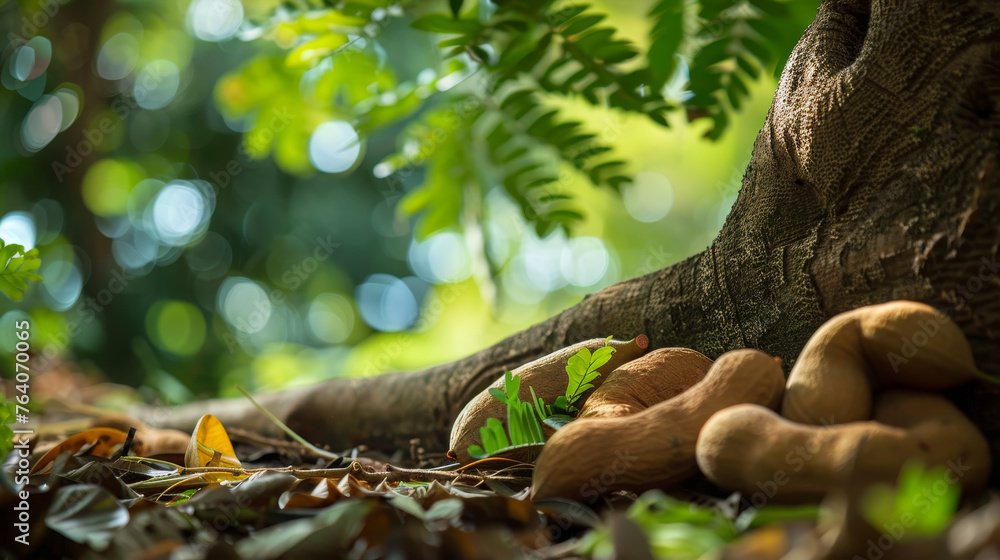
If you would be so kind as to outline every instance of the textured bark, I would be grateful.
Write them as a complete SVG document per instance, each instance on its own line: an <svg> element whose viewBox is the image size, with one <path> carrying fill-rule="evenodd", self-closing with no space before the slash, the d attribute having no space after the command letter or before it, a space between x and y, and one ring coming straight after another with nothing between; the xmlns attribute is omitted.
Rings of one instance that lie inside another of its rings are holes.
<svg viewBox="0 0 1000 560"><path fill-rule="evenodd" d="M732 349L751 346L783 357L788 369L812 332L831 315L864 305L898 299L924 301L951 315L968 336L981 370L1000 376L1000 268L997 264L1000 223L1000 179L996 172L1000 134L1000 7L994 1L912 0L826 1L787 63L766 122L757 139L739 196L719 236L707 250L662 271L614 285L590 296L571 309L465 359L425 370L366 379L335 379L313 387L266 396L262 401L307 437L338 447L361 443L371 446L398 446L417 436L428 449L445 450L451 422L465 403L504 371L581 339L611 335L626 339L645 332L655 347L685 346L713 357ZM174 410L161 424L189 429L200 414L211 411L225 421L265 432L274 431L243 402L209 401ZM1000 398L997 387L979 383L953 393L1000 451L1000 418L993 411Z"/></svg>

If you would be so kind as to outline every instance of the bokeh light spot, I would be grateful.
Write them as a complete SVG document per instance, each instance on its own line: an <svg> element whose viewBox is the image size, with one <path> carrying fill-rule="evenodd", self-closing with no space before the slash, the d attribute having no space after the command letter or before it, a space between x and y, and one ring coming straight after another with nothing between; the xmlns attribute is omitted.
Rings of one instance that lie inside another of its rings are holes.
<svg viewBox="0 0 1000 560"><path fill-rule="evenodd" d="M641 222L654 222L661 219L668 214L672 206L674 196L672 184L666 176L656 172L645 171L637 174L631 184L622 187L622 196L626 209L631 216Z"/></svg>
<svg viewBox="0 0 1000 560"><path fill-rule="evenodd" d="M153 230L158 238L167 244L176 246L185 245L204 232L207 228L210 216L205 196L190 183L183 181L176 181L165 186L156 196L152 204L152 220Z"/></svg>
<svg viewBox="0 0 1000 560"><path fill-rule="evenodd" d="M232 36L239 28L242 23L244 14L241 2L237 0L194 0L189 6L187 16L188 25L195 36L203 41L222 41Z"/></svg>
<svg viewBox="0 0 1000 560"><path fill-rule="evenodd" d="M138 74L134 87L134 96L138 105L145 109L159 109L169 104L178 91L180 80L180 72L177 66L169 61L160 59L155 60L144 66Z"/></svg>
<svg viewBox="0 0 1000 560"><path fill-rule="evenodd" d="M189 356L195 354L202 346L205 340L206 332L206 325L204 317L197 307L189 303L180 301L160 301L154 304L146 314L146 329L151 341L159 348L180 356Z"/></svg>
<svg viewBox="0 0 1000 560"><path fill-rule="evenodd" d="M59 131L65 131L75 120L79 114L80 110L80 97L78 93L72 89L64 87L59 88L52 92L52 95L57 98L60 103L62 111L62 117Z"/></svg>
<svg viewBox="0 0 1000 560"><path fill-rule="evenodd" d="M561 258L561 265L562 273L571 285L582 287L592 286L600 281L607 271L610 263L610 255L601 239L594 237L578 237L570 240L563 252Z"/></svg>
<svg viewBox="0 0 1000 560"><path fill-rule="evenodd" d="M87 171L82 183L82 194L84 202L93 213L99 216L107 216L123 214L126 210L129 192L138 181L140 173L133 164L114 159L103 159L92 165Z"/></svg>
<svg viewBox="0 0 1000 560"><path fill-rule="evenodd" d="M139 58L139 44L137 39L129 33L120 32L114 35L105 42L98 55L96 67L99 76L107 80L119 80L125 78L134 70Z"/></svg>
<svg viewBox="0 0 1000 560"><path fill-rule="evenodd" d="M371 275L357 288L356 299L362 319L373 328L386 332L395 332L404 330L412 326L418 318L419 306L416 296L407 283L400 279L388 274L377 273Z"/></svg>
<svg viewBox="0 0 1000 560"><path fill-rule="evenodd" d="M321 171L329 173L341 173L349 170L358 162L361 151L361 142L355 129L348 123L344 121L329 121L318 126L310 138L309 145L309 154L310 160L315 168Z"/></svg>
<svg viewBox="0 0 1000 560"><path fill-rule="evenodd" d="M323 293L316 297L310 305L307 318L309 326L316 337L321 341L332 344L342 343L348 338L353 330L355 321L355 313L350 301L342 295L333 293Z"/></svg>
<svg viewBox="0 0 1000 560"><path fill-rule="evenodd" d="M0 221L0 238L7 244L18 244L23 246L27 250L34 248L36 243L37 235L35 222L31 214L24 212L17 211L6 214Z"/></svg>
<svg viewBox="0 0 1000 560"><path fill-rule="evenodd" d="M13 62L11 68L11 72L14 78L21 81L27 81L32 68L35 62L35 51L29 45L24 45L17 50L13 58Z"/></svg>
<svg viewBox="0 0 1000 560"><path fill-rule="evenodd" d="M219 288L216 305L224 319L231 325L244 333L251 334L261 331L267 324L271 316L273 309L272 303L263 288L257 283L243 277L232 277L226 279Z"/></svg>
<svg viewBox="0 0 1000 560"><path fill-rule="evenodd" d="M472 274L472 259L463 236L457 233L447 232L432 236L421 242L414 241L409 250L408 259L411 267L420 278L430 283L453 283L463 281Z"/></svg>
<svg viewBox="0 0 1000 560"><path fill-rule="evenodd" d="M42 285L46 302L51 309L58 311L63 311L69 309L79 297L82 291L83 281L82 276L74 263L72 250L64 245L64 250L53 251L46 255L38 273L43 277Z"/></svg>
<svg viewBox="0 0 1000 560"><path fill-rule="evenodd" d="M59 99L51 95L44 95L37 100L29 111L23 122L21 130L21 139L24 146L28 151L36 152L48 145L60 130L63 122L63 108Z"/></svg>

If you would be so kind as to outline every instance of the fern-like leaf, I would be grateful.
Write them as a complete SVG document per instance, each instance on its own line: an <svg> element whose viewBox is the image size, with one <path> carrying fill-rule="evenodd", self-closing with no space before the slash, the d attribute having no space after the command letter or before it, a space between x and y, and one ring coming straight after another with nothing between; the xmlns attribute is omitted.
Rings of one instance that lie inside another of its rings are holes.
<svg viewBox="0 0 1000 560"><path fill-rule="evenodd" d="M37 249L25 250L22 245L14 244L6 244L0 239L0 290L14 301L21 301L29 281L39 281L43 278L34 272L42 263L38 257L39 252Z"/></svg>

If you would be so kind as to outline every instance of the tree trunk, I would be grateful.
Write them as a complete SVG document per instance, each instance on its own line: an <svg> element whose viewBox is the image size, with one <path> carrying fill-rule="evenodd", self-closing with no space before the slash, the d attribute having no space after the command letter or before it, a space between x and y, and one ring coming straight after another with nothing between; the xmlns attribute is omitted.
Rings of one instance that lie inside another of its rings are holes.
<svg viewBox="0 0 1000 560"><path fill-rule="evenodd" d="M788 369L812 332L831 316L860 306L898 299L925 301L950 315L968 336L981 370L1000 376L1000 268L996 259L1000 234L1000 179L996 172L1000 128L1000 7L992 0L827 0L789 59L765 123L757 139L739 196L718 237L707 250L669 268L603 289L563 313L462 360L421 371L360 379L334 379L312 387L264 396L261 401L307 438L339 448L362 443L375 447L405 446L410 438L419 437L426 449L446 450L451 423L465 403L506 370L582 339L612 335L625 340L645 332L654 347L684 346L714 357L733 348L752 347L783 357ZM159 425L190 429L201 414L211 412L227 423L271 433L275 430L243 401L208 401L174 409L153 419ZM996 451L1000 450L1000 417L991 413L1000 399L998 387L980 383L953 392L953 396L986 432Z"/></svg>

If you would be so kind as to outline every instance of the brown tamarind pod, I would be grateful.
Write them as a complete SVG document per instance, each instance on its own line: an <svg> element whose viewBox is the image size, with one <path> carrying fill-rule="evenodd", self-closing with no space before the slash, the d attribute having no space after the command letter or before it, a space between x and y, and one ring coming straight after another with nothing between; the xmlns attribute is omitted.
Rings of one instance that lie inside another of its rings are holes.
<svg viewBox="0 0 1000 560"><path fill-rule="evenodd" d="M913 301L895 301L887 303L863 307L833 317L813 334L801 352L788 378L781 413L790 420L811 424L837 424L871 419L873 390L894 387L939 390L964 384L978 374L968 341L955 323L931 306Z"/></svg>
<svg viewBox="0 0 1000 560"><path fill-rule="evenodd" d="M640 491L652 488L663 488L683 481L699 472L695 457L695 442L704 423L718 410L741 403L754 403L770 407L778 407L784 387L784 374L772 357L756 350L744 349L728 352L718 358L701 381L679 395L627 416L604 418L583 418L570 423L553 434L543 448L534 470L531 493L532 499L562 498L589 503L603 493L618 490Z"/></svg>
<svg viewBox="0 0 1000 560"><path fill-rule="evenodd" d="M661 348L650 352L641 357L621 365L609 374L600 387L589 396L581 409L578 418L627 416L645 409L652 405L679 395L703 379L713 361L697 351L685 348Z"/></svg>
<svg viewBox="0 0 1000 560"><path fill-rule="evenodd" d="M715 414L703 427L697 441L696 451L698 466L708 478L723 488L740 491L749 496L766 489L768 500L787 503L817 501L850 476L857 480L895 481L903 465L914 459L927 466L943 466L952 471L944 476L947 483L958 483L968 491L982 490L990 477L991 459L988 443L973 423L947 399L938 394L915 391L893 390L881 394L875 404L875 419L828 426L817 426L792 422L763 407L747 404L730 407Z"/></svg>
<svg viewBox="0 0 1000 560"><path fill-rule="evenodd" d="M565 394L568 382L566 367L569 358L583 348L593 351L605 345L606 339L595 338L566 347L514 369L511 374L521 378L519 396L522 401L531 402L531 388L546 404L552 404L556 398ZM500 376L491 386L474 397L459 413L453 425L448 456L466 464L474 459L468 454L468 446L480 444L480 428L484 426L488 418L496 418L507 424L507 407L488 392L490 388L504 390L504 376ZM607 374L620 366L645 354L649 344L648 336L640 335L629 341L612 340L606 343L616 350L609 361L597 370L603 374L592 382L596 389L603 383ZM508 457L528 461L532 459L530 450L516 450ZM583 398L588 397L592 390L584 393Z"/></svg>

